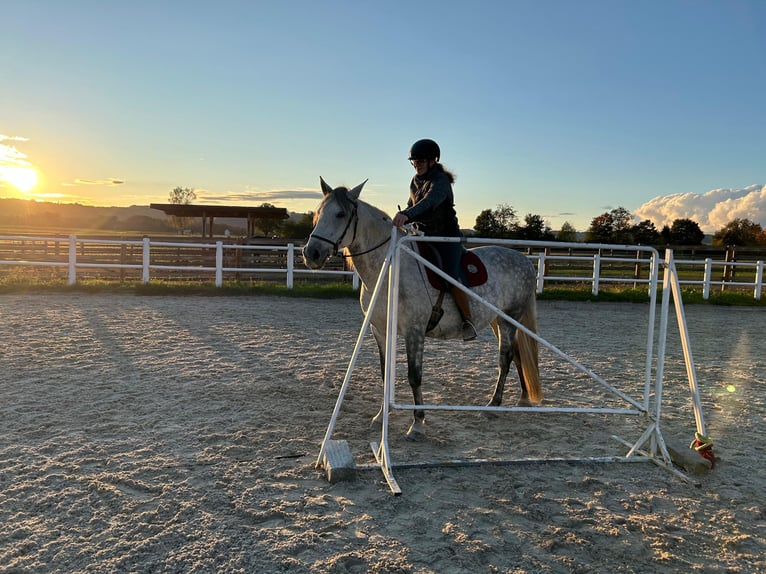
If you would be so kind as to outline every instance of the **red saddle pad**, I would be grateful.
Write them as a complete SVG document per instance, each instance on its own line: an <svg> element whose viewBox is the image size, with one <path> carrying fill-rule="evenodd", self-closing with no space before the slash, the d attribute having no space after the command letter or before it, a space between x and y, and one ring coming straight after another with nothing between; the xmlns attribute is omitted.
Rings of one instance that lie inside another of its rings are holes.
<svg viewBox="0 0 766 574"><path fill-rule="evenodd" d="M487 271L485 266L479 257L471 250L465 250L461 259L461 265L464 276L466 278L468 287L475 287L483 284L488 280ZM445 281L429 268L427 274L430 284L436 289L443 290L445 285ZM423 250L420 244L418 244L421 254L430 261L432 260L428 253L428 249Z"/></svg>

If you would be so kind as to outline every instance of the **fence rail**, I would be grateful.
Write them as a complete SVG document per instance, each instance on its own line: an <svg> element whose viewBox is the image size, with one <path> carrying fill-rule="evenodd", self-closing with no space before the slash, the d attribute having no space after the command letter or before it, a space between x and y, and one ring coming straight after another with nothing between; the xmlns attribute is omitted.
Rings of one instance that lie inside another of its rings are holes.
<svg viewBox="0 0 766 574"><path fill-rule="evenodd" d="M303 264L300 247L293 244L252 245L219 241L204 243L154 240L146 237L139 240L124 240L71 237L0 236L0 279L24 268L50 268L57 277L65 277L70 285L82 279L96 278L111 280L148 282L162 279L207 280L212 276L217 287L223 286L224 280L261 279L283 276L287 287L292 289L297 276L315 280L334 276L350 282L356 290L359 286L359 276L347 267L340 257L321 270L309 270ZM542 293L545 286L566 283L590 284L593 295L597 295L603 284L648 285L653 265L658 264L647 251L641 251L632 246L517 241L513 247L525 252L537 266L537 292ZM755 299L760 300L764 285L764 261L716 261L708 257L704 259L675 259L681 285L701 287L705 299L709 298L711 290L752 290Z"/></svg>

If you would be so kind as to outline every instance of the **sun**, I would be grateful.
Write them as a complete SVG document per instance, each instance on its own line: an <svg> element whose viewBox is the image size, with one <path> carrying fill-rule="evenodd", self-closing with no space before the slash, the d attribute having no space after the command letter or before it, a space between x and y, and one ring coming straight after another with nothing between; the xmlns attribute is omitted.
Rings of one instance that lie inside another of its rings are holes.
<svg viewBox="0 0 766 574"><path fill-rule="evenodd" d="M11 168L0 169L0 180L6 181L22 193L26 193L32 190L38 184L38 173L34 168L28 167L9 167Z"/></svg>

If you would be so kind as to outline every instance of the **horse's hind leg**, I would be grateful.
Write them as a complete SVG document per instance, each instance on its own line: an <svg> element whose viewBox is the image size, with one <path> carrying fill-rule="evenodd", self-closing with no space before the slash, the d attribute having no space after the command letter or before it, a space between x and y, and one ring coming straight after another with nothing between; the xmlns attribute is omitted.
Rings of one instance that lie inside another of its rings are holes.
<svg viewBox="0 0 766 574"><path fill-rule="evenodd" d="M501 406L505 383L510 367L511 363L514 359L514 350L513 340L516 328L512 325L499 319L495 319L491 324L494 333L498 341L498 375L494 392L487 406Z"/></svg>
<svg viewBox="0 0 766 574"><path fill-rule="evenodd" d="M501 406L505 383L509 372L511 363L515 364L520 383L521 393L517 406L527 406L531 405L523 372L520 353L516 336L517 330L515 326L497 318L491 325L494 333L498 340L498 376L494 392L488 406Z"/></svg>
<svg viewBox="0 0 766 574"><path fill-rule="evenodd" d="M513 362L517 370L521 389L521 394L519 399L517 402L517 406L532 406L532 402L530 401L526 381L523 372L521 358L516 337L514 337L513 344Z"/></svg>

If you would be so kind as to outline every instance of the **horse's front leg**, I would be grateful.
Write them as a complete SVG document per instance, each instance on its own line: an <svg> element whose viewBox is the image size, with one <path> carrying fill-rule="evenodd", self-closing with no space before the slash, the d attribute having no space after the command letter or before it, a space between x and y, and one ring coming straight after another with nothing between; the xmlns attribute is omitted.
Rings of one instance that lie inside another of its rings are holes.
<svg viewBox="0 0 766 574"><path fill-rule="evenodd" d="M422 386L422 365L425 333L419 332L409 332L405 338L405 345L407 354L408 374L408 380L413 393L414 405L423 405ZM407 432L405 438L412 441L421 440L425 435L425 410L415 409L413 422Z"/></svg>
<svg viewBox="0 0 766 574"><path fill-rule="evenodd" d="M378 348L380 362L381 380L385 383L385 365L386 361L385 350L385 340L386 338L385 333L380 331L371 325L371 329ZM374 416L370 424L370 427L380 428L383 422L383 411L384 407L382 404L381 407L377 414ZM384 395L383 402L385 403L387 399Z"/></svg>

